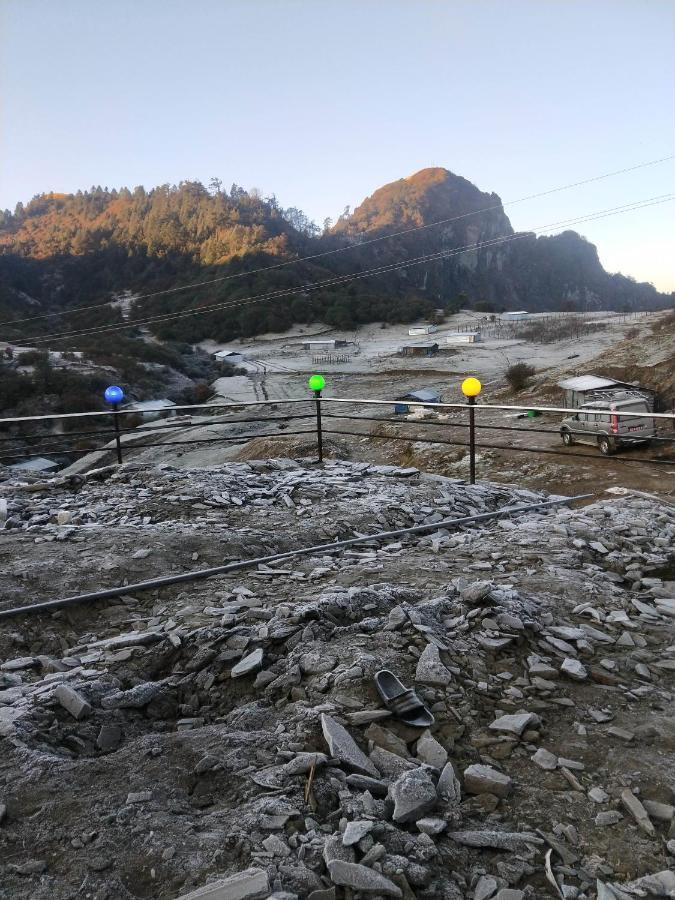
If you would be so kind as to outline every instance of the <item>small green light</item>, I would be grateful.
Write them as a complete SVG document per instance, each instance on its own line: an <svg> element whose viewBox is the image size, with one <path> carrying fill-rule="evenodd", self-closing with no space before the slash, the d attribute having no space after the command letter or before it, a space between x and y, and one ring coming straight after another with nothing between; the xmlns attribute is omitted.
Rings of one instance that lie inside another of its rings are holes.
<svg viewBox="0 0 675 900"><path fill-rule="evenodd" d="M308 387L313 391L322 391L326 384L325 379L322 375L316 374L310 377L308 381Z"/></svg>

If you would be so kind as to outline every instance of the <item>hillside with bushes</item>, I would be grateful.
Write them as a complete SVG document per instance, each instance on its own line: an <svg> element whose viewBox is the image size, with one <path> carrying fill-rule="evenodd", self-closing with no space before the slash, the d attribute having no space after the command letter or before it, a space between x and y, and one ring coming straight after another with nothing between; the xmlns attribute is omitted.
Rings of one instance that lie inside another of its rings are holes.
<svg viewBox="0 0 675 900"><path fill-rule="evenodd" d="M346 330L370 321L407 322L430 314L434 308L467 306L495 310L525 306L529 309L659 308L671 300L649 285L603 271L595 247L571 230L550 238L515 234L497 194L482 192L464 178L434 167L380 188L353 212L321 230L296 208L283 209L275 199L234 185L227 191L216 178L207 187L194 180L160 187L111 190L99 187L75 194L45 193L0 215L0 313L3 338L19 343L43 334L124 322L120 304L97 306L125 291L149 295L132 304L130 317L140 324L154 317L200 310L199 314L148 325L152 333L161 339L193 343L207 337L222 341L269 331L281 332L294 323L320 320ZM62 343L87 350L97 342L78 336ZM432 253L443 257L404 267L400 264ZM47 314L47 318L11 326L9 322ZM388 269L366 277L353 277L377 267ZM172 289L197 282L209 283L176 292ZM289 295L259 300L281 290ZM225 304L225 308L203 312L206 307ZM485 242L505 238L505 242L486 246Z"/></svg>

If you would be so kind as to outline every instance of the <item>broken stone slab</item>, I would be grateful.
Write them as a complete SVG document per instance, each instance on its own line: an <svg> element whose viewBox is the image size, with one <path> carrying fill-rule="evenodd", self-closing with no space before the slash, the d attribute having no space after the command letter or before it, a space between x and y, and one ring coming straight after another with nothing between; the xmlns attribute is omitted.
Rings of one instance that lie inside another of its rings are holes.
<svg viewBox="0 0 675 900"><path fill-rule="evenodd" d="M324 753L304 752L297 755L286 763L267 767L254 772L249 775L252 781L260 786L275 789L286 785L289 777L305 774L310 771L312 767L322 767L327 763L328 759Z"/></svg>
<svg viewBox="0 0 675 900"><path fill-rule="evenodd" d="M443 819L432 817L425 817L416 821L416 826L419 832L430 836L434 836L439 834L447 828L447 822Z"/></svg>
<svg viewBox="0 0 675 900"><path fill-rule="evenodd" d="M609 796L606 791L599 787L592 787L588 792L588 796L593 802L598 803L604 803L609 800Z"/></svg>
<svg viewBox="0 0 675 900"><path fill-rule="evenodd" d="M436 788L428 772L424 768L402 773L390 787L388 796L394 805L392 819L397 823L403 823L415 821L423 817L435 808L437 801L437 795Z"/></svg>
<svg viewBox="0 0 675 900"><path fill-rule="evenodd" d="M373 829L374 822L367 820L356 820L348 823L342 836L342 842L344 847L350 847L357 843L367 834Z"/></svg>
<svg viewBox="0 0 675 900"><path fill-rule="evenodd" d="M609 810L607 811L603 811L597 814L594 820L595 825L599 827L606 827L615 825L623 819L622 814L617 810Z"/></svg>
<svg viewBox="0 0 675 900"><path fill-rule="evenodd" d="M460 595L463 601L471 606L485 605L483 602L490 603L492 598L489 596L496 585L489 581L478 581L470 584L460 590Z"/></svg>
<svg viewBox="0 0 675 900"><path fill-rule="evenodd" d="M298 662L300 667L301 672L305 675L318 675L327 673L333 670L336 666L338 662L337 657L317 650L311 651L301 656Z"/></svg>
<svg viewBox="0 0 675 900"><path fill-rule="evenodd" d="M543 748L539 748L531 758L534 763L542 769L546 771L552 771L556 769L558 765L558 758L551 752Z"/></svg>
<svg viewBox="0 0 675 900"><path fill-rule="evenodd" d="M14 672L36 667L39 665L37 658L33 657L20 657L8 661L0 665L0 670L6 672Z"/></svg>
<svg viewBox="0 0 675 900"><path fill-rule="evenodd" d="M241 659L232 669L229 676L234 679L247 675L261 668L263 663L264 652L263 648L258 648Z"/></svg>
<svg viewBox="0 0 675 900"><path fill-rule="evenodd" d="M534 845L536 846L544 844L543 840L536 835L528 832L504 832L485 830L487 831L463 831L449 832L449 837L457 843L466 846L477 848L492 848L519 853Z"/></svg>
<svg viewBox="0 0 675 900"><path fill-rule="evenodd" d="M533 713L525 712L514 714L504 715L492 722L489 726L490 730L514 734L519 737L531 725L539 724L539 717Z"/></svg>
<svg viewBox="0 0 675 900"><path fill-rule="evenodd" d="M444 687L450 684L452 680L452 674L441 661L438 647L434 644L427 644L418 661L416 669L415 680L423 684Z"/></svg>
<svg viewBox="0 0 675 900"><path fill-rule="evenodd" d="M338 832L327 836L323 845L322 854L326 867L335 860L339 860L347 862L355 862L355 852L353 848L345 846L342 841L342 835Z"/></svg>
<svg viewBox="0 0 675 900"><path fill-rule="evenodd" d="M567 657L562 663L560 671L573 680L580 681L584 681L588 679L588 671L579 660Z"/></svg>
<svg viewBox="0 0 675 900"><path fill-rule="evenodd" d="M642 831L650 837L655 837L656 833L653 825L645 808L639 799L634 795L630 789L626 788L622 792L620 796L621 802L625 809L633 818Z"/></svg>
<svg viewBox="0 0 675 900"><path fill-rule="evenodd" d="M347 776L346 781L347 785L358 791L367 791L376 797L385 797L388 792L388 786L386 782L367 776L355 773Z"/></svg>
<svg viewBox="0 0 675 900"><path fill-rule="evenodd" d="M54 697L64 709L78 721L92 714L92 707L82 695L68 685L60 684L54 692Z"/></svg>
<svg viewBox="0 0 675 900"><path fill-rule="evenodd" d="M455 806L459 804L461 800L461 787L453 765L449 760L444 767L439 778L437 786L437 793L439 797L450 805Z"/></svg>
<svg viewBox="0 0 675 900"><path fill-rule="evenodd" d="M281 858L286 858L291 855L291 850L289 847L278 835L274 834L270 835L262 841L262 845L268 853Z"/></svg>
<svg viewBox="0 0 675 900"><path fill-rule="evenodd" d="M371 776L377 779L381 775L369 758L364 754L346 729L330 716L322 712L321 719L322 730L332 756L339 760L342 764L363 774Z"/></svg>
<svg viewBox="0 0 675 900"><path fill-rule="evenodd" d="M128 690L114 692L102 698L101 703L102 708L107 709L130 708L142 708L148 705L151 701L155 699L162 690L163 686L161 682L145 682L135 686Z"/></svg>
<svg viewBox="0 0 675 900"><path fill-rule="evenodd" d="M108 752L117 748L121 742L122 738L122 731L121 727L115 724L103 724L100 729L96 741L96 747L103 752Z"/></svg>
<svg viewBox="0 0 675 900"><path fill-rule="evenodd" d="M501 798L507 797L511 791L513 786L512 778L488 765L474 764L466 769L463 774L464 782L464 787L467 793L479 795L489 793Z"/></svg>
<svg viewBox="0 0 675 900"><path fill-rule="evenodd" d="M365 866L340 860L334 860L328 864L328 870L331 881L335 884L363 892L380 894L389 897L402 898L403 894L400 888L388 878L374 870Z"/></svg>
<svg viewBox="0 0 675 900"><path fill-rule="evenodd" d="M410 771L418 767L419 762L405 759L379 746L375 746L370 754L370 759L374 765L382 775L388 778L393 778L397 777L406 771Z"/></svg>
<svg viewBox="0 0 675 900"><path fill-rule="evenodd" d="M261 900L269 895L270 891L269 877L263 869L250 868L229 877L213 882L187 894L180 895L176 900Z"/></svg>
<svg viewBox="0 0 675 900"><path fill-rule="evenodd" d="M497 881L494 877L486 875L481 875L474 889L473 900L489 900L497 893L499 886Z"/></svg>
<svg viewBox="0 0 675 900"><path fill-rule="evenodd" d="M151 630L143 632L132 632L107 639L102 640L87 644L88 649L104 649L109 650L118 649L126 647L143 646L160 641L165 638L164 632Z"/></svg>
<svg viewBox="0 0 675 900"><path fill-rule="evenodd" d="M651 819L664 822L670 822L674 820L675 816L675 806L657 801L648 800L644 799L643 805Z"/></svg>
<svg viewBox="0 0 675 900"><path fill-rule="evenodd" d="M390 752L407 759L410 755L406 744L404 740L390 730L375 723L371 723L365 731L364 736L379 746Z"/></svg>
<svg viewBox="0 0 675 900"><path fill-rule="evenodd" d="M660 872L644 876L628 884L618 885L612 884L612 888L625 891L631 895L654 897L675 898L675 871L671 870L665 870Z"/></svg>
<svg viewBox="0 0 675 900"><path fill-rule="evenodd" d="M315 890L308 895L307 900L336 900L336 891L335 887L330 887L332 888Z"/></svg>
<svg viewBox="0 0 675 900"><path fill-rule="evenodd" d="M423 763L438 769L441 771L448 761L448 754L444 747L433 737L427 728L417 742L415 751L418 759Z"/></svg>

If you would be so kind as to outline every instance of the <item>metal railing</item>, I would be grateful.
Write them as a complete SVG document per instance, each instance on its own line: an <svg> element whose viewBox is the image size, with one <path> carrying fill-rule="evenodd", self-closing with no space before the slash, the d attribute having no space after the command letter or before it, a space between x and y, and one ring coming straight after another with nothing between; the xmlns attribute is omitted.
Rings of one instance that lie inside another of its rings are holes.
<svg viewBox="0 0 675 900"><path fill-rule="evenodd" d="M180 405L171 408L171 418L156 424L142 424L128 428L128 417L139 417L138 409L115 409L0 418L0 465L50 455L74 457L96 452L114 453L120 463L127 451L170 446L183 449L206 449L215 444L244 443L259 438L314 437L319 462L323 461L324 435L365 437L374 440L402 441L468 448L471 483L475 481L476 451L484 449L579 458L604 459L597 453L580 453L574 450L477 442L476 431L521 434L549 434L560 440L560 422L549 428L513 426L483 419L486 415L496 412L542 415L573 416L580 412L576 408L464 402L450 403L419 402L413 399L383 400L343 397L325 397L320 390L303 398ZM652 420L659 432L649 440L662 454L647 458L611 457L611 461L638 465L675 466L675 454L670 458L663 456L663 449L675 442L675 413L648 412L637 416ZM92 429L46 434L24 434L23 429L27 423L73 423L93 418ZM427 409L443 416L435 420L358 414L397 408L400 404L418 409ZM217 427L255 428L241 433L189 438L190 429ZM388 427L396 433L381 433L345 428L343 424L352 422ZM636 411L593 408L593 414L620 417L636 417ZM450 439L451 429L468 429L468 441ZM20 441L37 443L26 452L5 445ZM569 429L572 438L587 439L592 436L585 429ZM621 443L643 443L643 438L621 434ZM143 414L167 415L166 407L144 409ZM268 410L277 414L240 417L246 413ZM95 438L106 439L100 446L90 446ZM256 430L263 423L272 425L272 429ZM77 447L71 445L84 440L90 445ZM459 415L462 421L450 420L449 414ZM289 412L277 413L283 407L291 407ZM12 435L6 433L8 429L22 432ZM109 428L95 426L113 423Z"/></svg>

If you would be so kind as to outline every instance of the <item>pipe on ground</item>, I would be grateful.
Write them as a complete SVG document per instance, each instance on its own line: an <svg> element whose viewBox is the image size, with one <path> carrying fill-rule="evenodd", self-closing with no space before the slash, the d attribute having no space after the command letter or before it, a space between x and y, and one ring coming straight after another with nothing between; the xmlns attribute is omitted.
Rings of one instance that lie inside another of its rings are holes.
<svg viewBox="0 0 675 900"><path fill-rule="evenodd" d="M14 608L0 610L0 620L22 615L45 612L95 601L180 583L190 582L236 571L262 564L315 553L322 553L351 546L394 538L410 534L416 534L508 516L543 508L548 508L590 498L594 494L582 494L518 507L505 507L493 512L445 520L432 524L426 524L322 544L221 565L214 567L161 577L145 581Z"/></svg>

